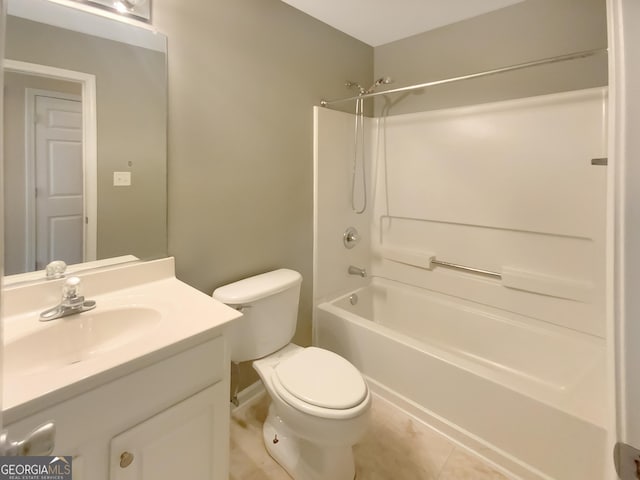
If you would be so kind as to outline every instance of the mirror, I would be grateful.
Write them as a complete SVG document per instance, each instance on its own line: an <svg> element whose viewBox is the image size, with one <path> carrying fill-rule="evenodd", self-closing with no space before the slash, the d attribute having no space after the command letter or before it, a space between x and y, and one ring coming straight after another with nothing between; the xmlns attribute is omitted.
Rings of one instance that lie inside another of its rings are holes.
<svg viewBox="0 0 640 480"><path fill-rule="evenodd" d="M6 50L4 127L5 143L5 274L9 275L43 269L50 260L62 260L71 264L132 255L142 260L167 256L166 197L166 171L167 79L166 38L150 29L44 0L9 0L6 30Z"/></svg>

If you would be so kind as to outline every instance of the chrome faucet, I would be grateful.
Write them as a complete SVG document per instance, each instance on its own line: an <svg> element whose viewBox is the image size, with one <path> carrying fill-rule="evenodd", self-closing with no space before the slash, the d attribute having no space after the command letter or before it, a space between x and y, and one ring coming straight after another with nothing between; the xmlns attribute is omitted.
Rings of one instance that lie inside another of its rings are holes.
<svg viewBox="0 0 640 480"><path fill-rule="evenodd" d="M96 308L96 302L91 300L85 300L84 296L80 295L80 286L81 280L77 277L71 277L63 283L62 294L62 299L60 304L44 311L40 315L40 321L48 321L83 312Z"/></svg>
<svg viewBox="0 0 640 480"><path fill-rule="evenodd" d="M350 265L348 268L348 273L351 275L358 275L364 278L367 274L366 269L357 267L356 266Z"/></svg>

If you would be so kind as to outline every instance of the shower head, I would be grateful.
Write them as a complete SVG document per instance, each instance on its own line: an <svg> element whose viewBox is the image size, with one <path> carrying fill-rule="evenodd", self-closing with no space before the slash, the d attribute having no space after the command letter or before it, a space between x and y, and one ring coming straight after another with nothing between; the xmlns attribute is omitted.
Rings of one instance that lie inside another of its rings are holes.
<svg viewBox="0 0 640 480"><path fill-rule="evenodd" d="M393 80L389 77L382 77L377 79L374 83L369 89L364 92L366 93L370 93L374 92L377 87L381 85L387 85L393 82Z"/></svg>
<svg viewBox="0 0 640 480"><path fill-rule="evenodd" d="M381 85L386 85L391 83L394 81L389 77L381 77L375 81L373 85L368 89L366 89L356 82L350 81L345 81L345 86L348 88L354 88L358 90L360 95L368 94L374 92L377 87Z"/></svg>
<svg viewBox="0 0 640 480"><path fill-rule="evenodd" d="M358 89L359 93L362 94L366 93L366 91L359 83L351 81L346 81L345 86L348 88L354 88Z"/></svg>

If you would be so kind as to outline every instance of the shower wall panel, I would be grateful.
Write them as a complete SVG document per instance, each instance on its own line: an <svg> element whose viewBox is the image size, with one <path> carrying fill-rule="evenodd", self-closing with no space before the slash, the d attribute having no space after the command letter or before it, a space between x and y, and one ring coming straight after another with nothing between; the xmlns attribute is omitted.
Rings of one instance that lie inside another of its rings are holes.
<svg viewBox="0 0 640 480"><path fill-rule="evenodd" d="M606 157L606 89L597 88L482 105L394 116L379 120L380 141L378 145L376 199L372 228L373 251L372 270L374 274L526 315L534 321L548 322L598 336L604 336L604 258L606 166L592 164L592 160ZM415 258L435 255L436 259L501 273L502 280L441 267L426 269L391 260L398 251Z"/></svg>
<svg viewBox="0 0 640 480"><path fill-rule="evenodd" d="M337 294L360 287L366 279L346 273L350 264L368 270L370 262L370 228L373 210L371 149L372 137L372 119L365 118L365 141L364 170L366 181L367 209L361 214L356 214L351 207L355 148L355 116L321 107L314 107L314 303L321 299L331 298ZM362 158L358 157L354 195L357 207L363 206ZM343 235L348 226L356 227L362 238L354 248L348 250L343 243Z"/></svg>

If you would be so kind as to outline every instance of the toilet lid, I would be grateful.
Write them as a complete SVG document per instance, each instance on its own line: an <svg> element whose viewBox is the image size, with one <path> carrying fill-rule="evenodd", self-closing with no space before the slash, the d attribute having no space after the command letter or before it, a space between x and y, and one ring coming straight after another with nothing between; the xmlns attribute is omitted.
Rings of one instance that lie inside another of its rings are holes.
<svg viewBox="0 0 640 480"><path fill-rule="evenodd" d="M367 387L359 371L349 362L335 353L315 347L308 347L286 359L275 367L275 373L282 387L295 397L304 402L320 407L330 409L348 409L360 404L367 396Z"/></svg>

